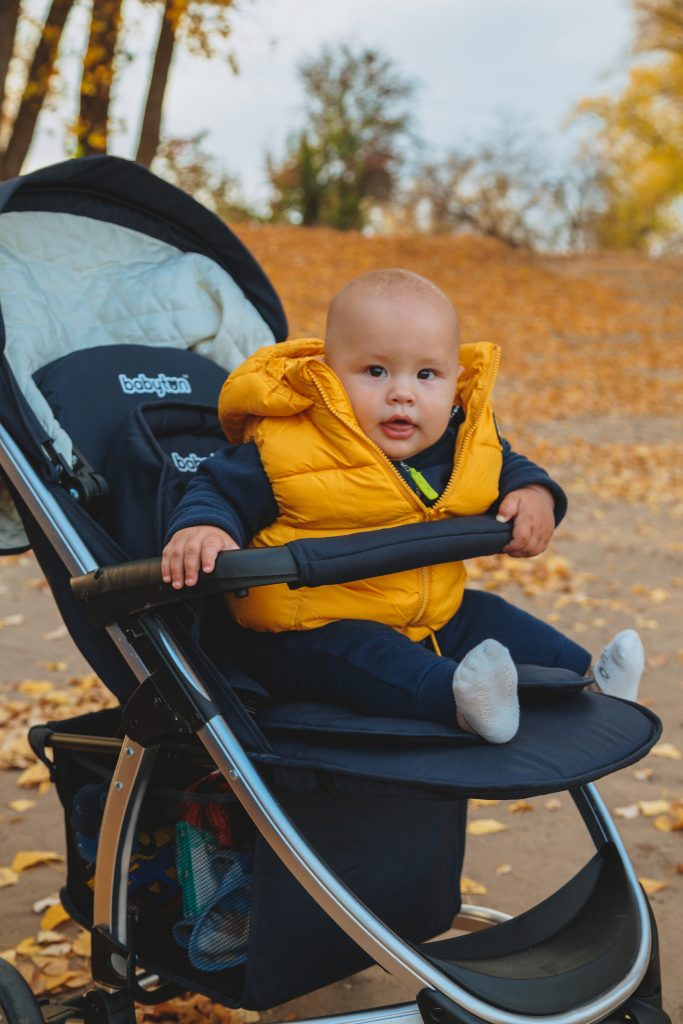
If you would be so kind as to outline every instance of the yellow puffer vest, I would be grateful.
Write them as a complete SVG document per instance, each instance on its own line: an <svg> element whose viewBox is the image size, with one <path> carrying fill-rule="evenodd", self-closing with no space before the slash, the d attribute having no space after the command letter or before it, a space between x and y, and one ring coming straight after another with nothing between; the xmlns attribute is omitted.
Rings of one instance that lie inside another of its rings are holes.
<svg viewBox="0 0 683 1024"><path fill-rule="evenodd" d="M280 512L278 518L254 537L250 547L277 546L299 538L331 536L484 512L496 500L503 454L489 401L499 363L500 349L490 344L462 345L459 358L464 367L454 399L467 413L458 433L454 470L444 493L432 507L425 506L382 452L360 429L340 380L322 360L323 341L306 339L261 348L230 376L225 383L219 401L220 420L231 444L255 440ZM417 641L443 626L459 608L467 575L463 563L448 563L348 584L291 590L284 584L252 589L246 598L228 598L232 612L239 623L254 630L273 631L314 628L342 618L382 621Z"/></svg>

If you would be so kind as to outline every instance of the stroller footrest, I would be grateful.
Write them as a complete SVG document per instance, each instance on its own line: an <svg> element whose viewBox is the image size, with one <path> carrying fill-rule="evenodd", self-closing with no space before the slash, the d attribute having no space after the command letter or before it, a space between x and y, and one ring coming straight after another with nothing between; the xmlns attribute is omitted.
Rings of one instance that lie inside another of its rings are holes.
<svg viewBox="0 0 683 1024"><path fill-rule="evenodd" d="M498 1008L513 1012L527 1012L532 1005L536 1015L559 1013L595 999L621 980L636 960L640 938L633 896L620 859L613 845L607 843L584 868L552 896L527 912L502 924L468 935L422 944L419 949L437 968L466 990Z"/></svg>

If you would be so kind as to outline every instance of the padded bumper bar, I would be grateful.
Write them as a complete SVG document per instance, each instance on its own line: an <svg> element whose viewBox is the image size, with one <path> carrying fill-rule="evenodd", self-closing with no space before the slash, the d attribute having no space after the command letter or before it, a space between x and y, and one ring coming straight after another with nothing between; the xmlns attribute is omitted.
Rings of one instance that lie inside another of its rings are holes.
<svg viewBox="0 0 683 1024"><path fill-rule="evenodd" d="M281 547L220 552L213 573L200 575L195 587L178 590L161 581L161 559L148 559L111 566L71 579L74 595L87 604L89 617L95 624L104 626L146 610L193 598L224 592L241 592L255 586L285 583L292 588L346 583L449 561L458 561L501 552L512 536L511 525L499 523L491 516L458 518L320 539L301 539Z"/></svg>

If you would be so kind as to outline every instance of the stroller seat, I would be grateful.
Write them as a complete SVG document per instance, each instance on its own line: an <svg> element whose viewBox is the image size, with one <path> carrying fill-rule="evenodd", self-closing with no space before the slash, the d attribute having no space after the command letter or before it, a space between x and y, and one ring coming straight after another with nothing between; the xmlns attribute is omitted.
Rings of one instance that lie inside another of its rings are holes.
<svg viewBox="0 0 683 1024"><path fill-rule="evenodd" d="M223 442L214 411L219 387L237 352L191 332L164 338L168 318L141 332L97 334L95 345L47 287L40 300L56 333L36 322L30 359L23 351L26 307L0 288L7 339L0 369L0 463L6 485L4 551L32 545L75 643L121 703L121 708L35 728L30 741L49 767L65 809L69 873L61 899L73 917L93 931L93 973L102 990L65 1006L75 1019L131 1022L131 1000L158 1002L188 987L229 1005L263 1010L377 962L413 990L416 1004L396 1009L395 1018L512 1024L534 1017L558 1024L587 1024L608 1019L666 1022L659 986L656 929L622 844L592 782L639 759L657 742L661 724L647 708L588 692L574 674L526 666L520 671L521 727L505 747L489 745L453 726L361 715L328 704L278 704L232 663L221 595L273 582L312 587L502 550L510 529L485 516L220 555L215 572L182 594L161 583L158 556L168 515L191 472ZM0 230L19 295L22 280L43 273L28 236L65 225L79 238L126 237L106 254L123 254L108 302L140 253L175 265L183 254L202 266L201 282L218 338L241 310L237 349L286 337L286 321L269 281L233 235L204 209L139 167L114 158L89 158L61 164L0 187ZM594 858L554 895L525 914L471 935L430 941L448 929L458 911L468 797L517 798L569 789L597 849ZM55 256L61 281L88 266L82 251ZM237 306L219 306L235 288Z"/></svg>

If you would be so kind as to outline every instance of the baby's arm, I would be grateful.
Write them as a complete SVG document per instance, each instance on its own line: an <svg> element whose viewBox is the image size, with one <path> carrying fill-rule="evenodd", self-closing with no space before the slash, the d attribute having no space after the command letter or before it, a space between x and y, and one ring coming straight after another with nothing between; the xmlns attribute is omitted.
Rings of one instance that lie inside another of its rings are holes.
<svg viewBox="0 0 683 1024"><path fill-rule="evenodd" d="M255 534L274 521L279 512L270 483L263 469L257 448L252 442L238 446L227 447L203 462L172 515L168 526L161 567L163 579L178 589L196 584L200 567L205 572L212 572L219 551L232 550L247 545Z"/></svg>
<svg viewBox="0 0 683 1024"><path fill-rule="evenodd" d="M512 540L504 550L513 557L529 557L539 554L546 549L554 530L566 513L567 501L564 491L543 469L522 455L512 450L509 443L502 437L503 461L499 484L500 500L492 507L500 521L507 522L514 519Z"/></svg>
<svg viewBox="0 0 683 1024"><path fill-rule="evenodd" d="M549 489L542 485L532 484L524 488L508 493L500 504L496 519L502 523L514 519L512 540L503 550L513 557L530 557L542 553L547 547L555 528L554 499Z"/></svg>

